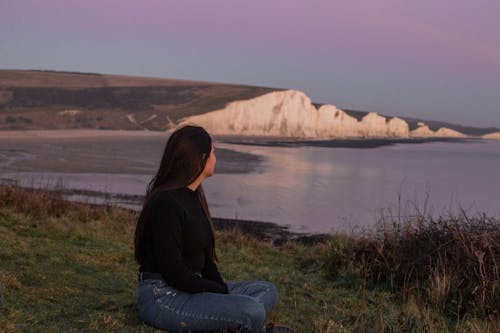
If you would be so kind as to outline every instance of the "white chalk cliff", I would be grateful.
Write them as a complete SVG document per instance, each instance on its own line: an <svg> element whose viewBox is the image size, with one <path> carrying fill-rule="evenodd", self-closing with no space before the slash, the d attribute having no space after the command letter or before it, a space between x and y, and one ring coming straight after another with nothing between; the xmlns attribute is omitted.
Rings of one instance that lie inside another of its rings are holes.
<svg viewBox="0 0 500 333"><path fill-rule="evenodd" d="M437 131L432 131L426 124L422 123L418 123L418 127L415 130L411 131L411 137L437 137L446 138L444 137L453 138L463 138L467 137L467 135L451 129L444 127L439 128Z"/></svg>
<svg viewBox="0 0 500 333"><path fill-rule="evenodd" d="M500 140L500 132L494 132L496 133L491 133L483 135L482 138L487 139Z"/></svg>
<svg viewBox="0 0 500 333"><path fill-rule="evenodd" d="M418 127L416 129L412 130L410 134L411 134L412 137L430 137L434 135L434 131L431 130L426 124L422 123L418 123Z"/></svg>
<svg viewBox="0 0 500 333"><path fill-rule="evenodd" d="M367 113L360 121L333 105L324 105L317 109L303 92L292 90L286 91L275 91L252 99L228 103L225 108L182 119L178 126L189 124L195 124L203 127L210 133L216 135L233 135L308 138L324 139L331 138L397 138L439 136L451 136L456 137L463 134L447 129L441 129L436 132L431 131L425 124L410 132L408 122L396 117L388 119L374 112Z"/></svg>
<svg viewBox="0 0 500 333"><path fill-rule="evenodd" d="M455 130L450 129L448 128L442 127L438 129L434 134L435 137L446 137L463 138L467 137L466 135L462 133Z"/></svg>

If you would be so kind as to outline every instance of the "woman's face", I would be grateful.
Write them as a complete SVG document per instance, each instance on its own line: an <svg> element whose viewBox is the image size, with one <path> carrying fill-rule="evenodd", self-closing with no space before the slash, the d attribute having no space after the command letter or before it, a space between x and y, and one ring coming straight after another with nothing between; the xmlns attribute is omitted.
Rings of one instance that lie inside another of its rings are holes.
<svg viewBox="0 0 500 333"><path fill-rule="evenodd" d="M208 159L207 160L203 173L206 176L204 177L209 177L213 175L214 174L216 162L215 149L214 145L212 145L212 148Z"/></svg>

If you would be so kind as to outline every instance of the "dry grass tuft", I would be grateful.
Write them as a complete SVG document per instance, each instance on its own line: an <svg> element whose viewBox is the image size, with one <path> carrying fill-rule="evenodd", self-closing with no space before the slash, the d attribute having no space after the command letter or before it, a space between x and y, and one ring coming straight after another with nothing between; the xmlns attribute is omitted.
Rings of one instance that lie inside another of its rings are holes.
<svg viewBox="0 0 500 333"><path fill-rule="evenodd" d="M20 289L22 288L22 284L16 277L16 276L8 272L0 270L0 303L2 302L3 298L3 293L5 289Z"/></svg>
<svg viewBox="0 0 500 333"><path fill-rule="evenodd" d="M464 214L460 216L434 219L430 217L426 218L420 216L412 222L404 223L381 221L376 232L366 235L335 237L328 245L326 264L329 275L334 278L338 275L340 270L349 270L361 275L369 283L386 283L394 290L400 291L405 300L412 298L423 306L428 306L456 320L466 315L478 316L485 319L498 318L498 301L500 297L500 221L482 215L471 218Z"/></svg>
<svg viewBox="0 0 500 333"><path fill-rule="evenodd" d="M28 189L15 186L0 186L0 208L5 208L16 212L25 214L30 216L37 220L65 217L70 217L79 222L87 223L91 221L99 220L104 223L115 220L128 221L135 221L136 212L114 206L94 205L65 201L61 192L33 189Z"/></svg>

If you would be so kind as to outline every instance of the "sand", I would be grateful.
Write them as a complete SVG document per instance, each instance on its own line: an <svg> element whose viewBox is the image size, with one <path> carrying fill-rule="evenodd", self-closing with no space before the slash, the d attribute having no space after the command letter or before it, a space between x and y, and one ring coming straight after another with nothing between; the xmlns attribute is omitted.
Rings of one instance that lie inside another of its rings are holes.
<svg viewBox="0 0 500 333"><path fill-rule="evenodd" d="M19 131L0 131L0 178L4 172L28 172L75 173L112 173L153 175L157 170L169 133L156 131L92 130L41 130ZM218 147L217 152L218 163L217 172L222 173L246 173L256 171L264 158L256 155L236 151L228 147Z"/></svg>
<svg viewBox="0 0 500 333"><path fill-rule="evenodd" d="M0 140L13 140L17 141L22 140L45 139L74 139L97 138L137 138L141 137L146 138L152 138L156 137L161 138L168 136L168 132L140 130L106 130L84 129L67 129L63 130L24 130L4 131L0 131Z"/></svg>

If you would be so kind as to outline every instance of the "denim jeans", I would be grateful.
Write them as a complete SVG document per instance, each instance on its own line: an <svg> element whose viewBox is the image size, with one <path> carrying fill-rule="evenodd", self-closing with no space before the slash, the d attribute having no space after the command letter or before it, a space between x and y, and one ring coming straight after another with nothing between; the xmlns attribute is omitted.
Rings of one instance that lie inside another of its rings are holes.
<svg viewBox="0 0 500 333"><path fill-rule="evenodd" d="M138 308L140 318L146 323L154 327L172 332L207 331L226 329L239 329L243 332L254 333L264 332L264 323L267 316L277 303L278 299L277 289L272 283L265 281L255 281L227 282L229 294L222 294L205 292L193 294L181 291L168 285L161 279L139 281L138 291Z"/></svg>

